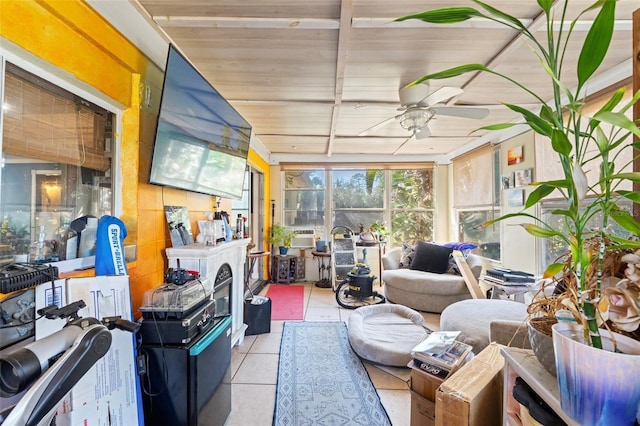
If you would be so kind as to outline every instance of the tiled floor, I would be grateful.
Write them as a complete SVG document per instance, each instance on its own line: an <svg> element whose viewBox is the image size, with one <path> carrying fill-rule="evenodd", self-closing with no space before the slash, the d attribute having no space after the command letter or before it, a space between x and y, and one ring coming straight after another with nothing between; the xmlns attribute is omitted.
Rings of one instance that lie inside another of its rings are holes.
<svg viewBox="0 0 640 426"><path fill-rule="evenodd" d="M242 344L234 347L232 353L232 410L226 426L266 426L271 425L274 410L278 360L283 321L271 321L271 333L254 336L246 336ZM408 369L390 369L386 371L365 362L366 367L394 426L404 426L410 424L410 395L407 385ZM318 288L311 283L305 283L305 321L346 321L352 311L339 307L331 289ZM439 315L423 313L426 326L434 330L439 330ZM263 290L263 295L268 287Z"/></svg>

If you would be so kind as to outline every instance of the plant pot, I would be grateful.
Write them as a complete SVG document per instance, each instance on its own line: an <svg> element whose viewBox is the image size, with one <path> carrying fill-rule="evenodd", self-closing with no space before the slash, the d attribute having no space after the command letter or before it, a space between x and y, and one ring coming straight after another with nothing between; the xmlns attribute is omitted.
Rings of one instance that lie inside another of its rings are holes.
<svg viewBox="0 0 640 426"><path fill-rule="evenodd" d="M527 322L529 342L536 357L540 363L548 372L554 376L556 376L555 356L552 336L546 333L551 333L551 326L558 322L553 317L540 317L538 318L532 318Z"/></svg>
<svg viewBox="0 0 640 426"><path fill-rule="evenodd" d="M287 255L289 247L279 246L279 251L280 255Z"/></svg>
<svg viewBox="0 0 640 426"><path fill-rule="evenodd" d="M326 243L325 241L316 241L316 251L319 252L324 252Z"/></svg>
<svg viewBox="0 0 640 426"><path fill-rule="evenodd" d="M593 348L583 342L583 329L579 324L560 322L552 327L560 401L562 409L581 425L634 425L640 404L640 349L640 342L622 335L601 330L604 350ZM611 334L613 336L620 352L612 352Z"/></svg>

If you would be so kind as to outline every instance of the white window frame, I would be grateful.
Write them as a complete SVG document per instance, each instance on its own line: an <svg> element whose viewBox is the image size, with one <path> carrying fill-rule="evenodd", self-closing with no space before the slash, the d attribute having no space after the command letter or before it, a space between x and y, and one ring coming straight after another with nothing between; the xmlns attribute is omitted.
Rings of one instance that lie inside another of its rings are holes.
<svg viewBox="0 0 640 426"><path fill-rule="evenodd" d="M98 93L96 89L84 84L80 84L76 79L65 71L48 63L17 47L10 49L0 47L0 101L4 99L5 63L9 62L35 75L108 111L114 115L112 142L112 162L111 166L112 184L112 215L118 217L122 215L122 194L123 182L121 164L120 160L123 107L116 102ZM90 257L58 262L55 263L61 273L79 269L94 267L95 257ZM3 115L0 110L0 154L2 151ZM0 166L4 166L4 158L2 158ZM0 173L0 186L2 183Z"/></svg>

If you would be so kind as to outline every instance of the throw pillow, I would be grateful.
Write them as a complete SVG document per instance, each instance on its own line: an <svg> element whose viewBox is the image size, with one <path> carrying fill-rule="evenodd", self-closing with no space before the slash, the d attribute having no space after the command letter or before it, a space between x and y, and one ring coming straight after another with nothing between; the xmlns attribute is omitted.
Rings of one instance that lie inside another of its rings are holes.
<svg viewBox="0 0 640 426"><path fill-rule="evenodd" d="M415 245L411 245L403 241L402 246L400 260L399 264L400 268L409 268L413 260L415 251Z"/></svg>
<svg viewBox="0 0 640 426"><path fill-rule="evenodd" d="M414 258L411 264L410 269L441 274L447 272L449 265L449 259L453 250L452 248L426 242L418 242L415 252Z"/></svg>
<svg viewBox="0 0 640 426"><path fill-rule="evenodd" d="M446 247L451 247L452 249L461 251L465 257L474 249L478 246L471 243L461 242L448 242L450 243L442 244Z"/></svg>

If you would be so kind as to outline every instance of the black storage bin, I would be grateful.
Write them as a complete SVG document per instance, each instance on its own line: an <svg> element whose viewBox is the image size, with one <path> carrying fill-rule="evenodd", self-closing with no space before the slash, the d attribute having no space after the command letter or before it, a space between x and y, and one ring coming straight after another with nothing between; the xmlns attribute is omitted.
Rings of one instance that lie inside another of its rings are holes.
<svg viewBox="0 0 640 426"><path fill-rule="evenodd" d="M252 304L253 299L247 299L244 303L244 321L248 326L245 335L255 335L259 334L270 333L271 313L271 309L272 303L271 299L267 298L266 302L259 304Z"/></svg>

